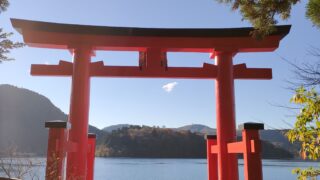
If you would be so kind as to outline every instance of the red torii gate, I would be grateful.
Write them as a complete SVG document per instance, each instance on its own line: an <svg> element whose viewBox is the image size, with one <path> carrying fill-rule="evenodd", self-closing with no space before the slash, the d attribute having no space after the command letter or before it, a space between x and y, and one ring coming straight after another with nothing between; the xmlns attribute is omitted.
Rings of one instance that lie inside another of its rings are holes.
<svg viewBox="0 0 320 180"><path fill-rule="evenodd" d="M217 162L209 161L209 167L216 162L218 166L218 174L215 169L209 169L209 179L238 180L238 166L236 153L254 153L259 151L258 138L254 133L253 137L257 137L257 141L251 138L245 139L241 142L236 142L235 103L234 96L234 79L272 79L272 69L256 68L247 68L245 64L233 65L232 57L237 53L246 52L266 52L273 51L278 47L280 40L290 31L290 26L277 26L275 32L259 41L250 36L251 28L211 29L169 29L109 27L63 24L33 21L17 19L11 19L13 27L23 35L24 41L27 45L34 47L60 49L66 49L71 51L73 55L73 62L60 61L58 65L32 65L31 74L41 76L72 76L72 88L69 121L72 126L70 130L60 129L56 130L50 129L47 165L47 173L50 173L48 169L54 163L50 158L51 153L58 152L59 159L58 176L51 178L47 175L47 179L64 179L63 160L67 155L67 180L75 176L82 179L93 179L93 159L94 143L88 137L88 124L90 77L172 78L207 79L216 79L217 142L209 144L208 155L217 154ZM95 50L126 51L139 51L139 66L105 66L103 62L90 62ZM195 52L210 53L212 58L216 58L216 64L205 64L201 67L168 67L166 52ZM256 162L259 167L250 170L248 165L244 168L252 172L255 178L245 173L247 179L257 180L262 179L262 173L254 173L261 172L261 158L258 154L253 161L249 159L247 164ZM69 128L69 123L49 122L46 127ZM243 133L244 137L252 137L245 133ZM89 151L88 140L91 145Z"/></svg>

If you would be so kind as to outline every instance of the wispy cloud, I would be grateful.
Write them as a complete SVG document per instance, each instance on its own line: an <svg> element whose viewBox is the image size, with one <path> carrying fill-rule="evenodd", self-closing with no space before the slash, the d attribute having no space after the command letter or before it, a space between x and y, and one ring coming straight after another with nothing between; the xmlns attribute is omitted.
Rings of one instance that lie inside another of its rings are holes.
<svg viewBox="0 0 320 180"><path fill-rule="evenodd" d="M176 82L170 82L172 83L168 83L162 86L163 89L167 92L171 92L175 87L178 83Z"/></svg>

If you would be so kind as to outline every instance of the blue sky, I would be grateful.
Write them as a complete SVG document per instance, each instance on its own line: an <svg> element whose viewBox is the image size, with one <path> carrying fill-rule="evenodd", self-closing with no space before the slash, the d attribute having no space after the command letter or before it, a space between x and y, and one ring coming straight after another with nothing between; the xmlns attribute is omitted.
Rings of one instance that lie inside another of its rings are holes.
<svg viewBox="0 0 320 180"><path fill-rule="evenodd" d="M53 22L92 25L138 27L193 28L219 28L242 27L251 26L248 22L242 20L238 12L232 12L228 6L220 4L213 0L164 0L160 1L144 0L127 1L123 0L99 0L85 1L62 0L48 1L39 0L25 1L11 0L11 5L6 13L0 14L0 25L7 31L14 31L8 18L17 18ZM214 80L153 79L92 78L91 83L90 123L100 128L110 125L123 123L172 127L177 127L189 124L203 124L212 127L216 127ZM265 123L267 128L289 128L285 122L293 124L294 120L293 113L288 110L274 106L273 104L287 105L293 92L287 89L288 85L285 81L294 77L288 64L281 59L285 58L298 64L313 58L306 53L312 46L320 48L320 33L305 17L305 4L301 3L292 9L292 15L289 21L279 24L293 24L290 34L282 40L279 49L274 52L266 53L243 53L235 56L234 63L247 63L247 67L264 67L273 69L273 80L239 80L235 82L237 124L249 121ZM34 77L29 75L30 64L57 64L60 59L71 61L71 55L68 51L25 47L14 51L10 55L17 60L9 62L5 62L0 65L0 84L10 84L32 90L44 95L63 111L68 113L69 109L70 90L71 78L53 77ZM200 53L168 53L169 66L201 66L205 62L213 63L208 54ZM133 52L99 52L91 61L103 60L107 65L137 65L138 54ZM169 83L175 83L174 87L169 93L162 87ZM21 35L15 33L13 40L22 40Z"/></svg>

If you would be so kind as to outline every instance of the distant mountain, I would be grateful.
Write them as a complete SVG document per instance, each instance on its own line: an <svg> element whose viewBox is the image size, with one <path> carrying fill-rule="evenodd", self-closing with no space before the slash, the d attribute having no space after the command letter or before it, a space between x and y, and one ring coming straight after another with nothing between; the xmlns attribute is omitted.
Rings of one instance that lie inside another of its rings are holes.
<svg viewBox="0 0 320 180"><path fill-rule="evenodd" d="M105 133L105 132L95 127L96 126L89 125L89 131L88 129L89 133L97 134L95 135L97 136L96 139L98 139L107 133Z"/></svg>
<svg viewBox="0 0 320 180"><path fill-rule="evenodd" d="M33 152L37 154L43 154L46 150L47 139L48 131L44 127L45 121L54 120L66 120L67 116L59 109L54 106L50 100L43 96L39 94L26 89L20 88L15 87L10 85L0 85L0 149L6 149L7 146L12 145L16 145L20 151L27 152Z"/></svg>
<svg viewBox="0 0 320 180"><path fill-rule="evenodd" d="M175 129L173 130L184 131L189 131L194 133L209 134L216 134L216 130L204 125L198 124L191 124L193 125L189 125L183 126Z"/></svg>
<svg viewBox="0 0 320 180"><path fill-rule="evenodd" d="M33 153L39 155L45 155L47 148L47 144L48 130L44 128L45 121L56 120L67 120L67 115L58 108L46 97L30 90L9 85L0 85L0 149L5 150L9 146L13 145L17 147L20 152ZM90 126L89 129L97 134L101 134L100 130Z"/></svg>
<svg viewBox="0 0 320 180"><path fill-rule="evenodd" d="M116 124L118 125L114 125L108 126L102 129L102 131L110 133L111 132L115 130L116 130L120 129L124 127L128 127L132 125L129 124Z"/></svg>
<svg viewBox="0 0 320 180"><path fill-rule="evenodd" d="M296 156L294 157L299 157L299 153L300 145L297 143L293 143L295 144L290 143L285 135L285 133L289 130L264 130L260 131L260 137L261 139L269 142L275 146L278 147L280 147L287 150L293 154Z"/></svg>

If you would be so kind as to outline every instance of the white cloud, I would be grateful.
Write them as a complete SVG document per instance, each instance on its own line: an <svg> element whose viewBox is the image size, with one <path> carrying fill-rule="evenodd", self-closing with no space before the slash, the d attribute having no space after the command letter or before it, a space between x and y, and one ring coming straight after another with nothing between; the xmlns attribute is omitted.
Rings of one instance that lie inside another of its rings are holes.
<svg viewBox="0 0 320 180"><path fill-rule="evenodd" d="M173 82L166 84L161 87L167 92L171 92L175 87L178 83L176 82Z"/></svg>

